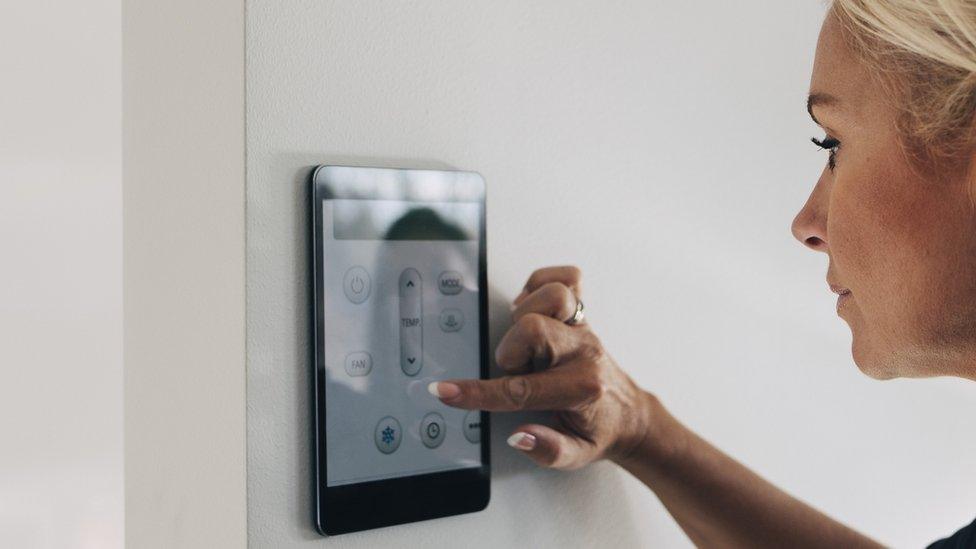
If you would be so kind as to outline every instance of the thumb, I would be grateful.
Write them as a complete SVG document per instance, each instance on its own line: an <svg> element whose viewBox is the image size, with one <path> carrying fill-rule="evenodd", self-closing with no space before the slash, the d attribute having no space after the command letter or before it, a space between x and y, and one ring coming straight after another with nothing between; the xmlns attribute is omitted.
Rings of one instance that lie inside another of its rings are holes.
<svg viewBox="0 0 976 549"><path fill-rule="evenodd" d="M528 424L518 427L508 439L508 444L526 455L535 462L542 467L565 470L577 469L589 463L594 453L594 446L589 442L567 432L538 424Z"/></svg>

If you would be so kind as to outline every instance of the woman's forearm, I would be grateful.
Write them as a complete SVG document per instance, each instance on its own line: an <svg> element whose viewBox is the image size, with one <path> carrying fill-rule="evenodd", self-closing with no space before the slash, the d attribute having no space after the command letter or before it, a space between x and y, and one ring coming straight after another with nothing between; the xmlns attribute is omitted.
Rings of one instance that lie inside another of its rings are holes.
<svg viewBox="0 0 976 549"><path fill-rule="evenodd" d="M691 431L671 416L655 397L648 395L649 423L645 436L625 455L614 460L653 490L693 542L700 547L880 547L877 543L827 516L774 486Z"/></svg>

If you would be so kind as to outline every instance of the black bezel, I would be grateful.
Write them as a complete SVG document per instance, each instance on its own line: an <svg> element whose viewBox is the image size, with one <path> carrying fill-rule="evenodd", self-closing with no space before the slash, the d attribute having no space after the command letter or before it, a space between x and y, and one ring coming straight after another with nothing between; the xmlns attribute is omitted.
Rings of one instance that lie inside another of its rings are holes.
<svg viewBox="0 0 976 549"><path fill-rule="evenodd" d="M323 259L320 248L322 200L346 198L370 199L361 190L341 191L319 180L319 174L330 167L351 168L347 166L323 166L314 169L310 182L311 222L311 273L313 280L312 321L314 400L314 488L315 498L314 521L317 530L324 535L333 535L484 510L490 498L490 430L488 412L481 411L481 466L450 471L328 487L326 469L324 337L320 328L324 322L323 283ZM486 256L485 194L481 193L478 282L479 287L480 377L487 380L489 373L488 336L488 296ZM429 170L396 170L411 178ZM360 170L391 171L386 168L356 168Z"/></svg>

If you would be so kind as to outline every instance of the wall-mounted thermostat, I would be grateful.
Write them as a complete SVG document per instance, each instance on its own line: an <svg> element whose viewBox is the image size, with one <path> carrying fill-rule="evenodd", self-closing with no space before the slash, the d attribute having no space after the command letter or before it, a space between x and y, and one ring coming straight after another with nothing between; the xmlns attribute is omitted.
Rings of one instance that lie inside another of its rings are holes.
<svg viewBox="0 0 976 549"><path fill-rule="evenodd" d="M312 176L311 208L314 285L315 459L316 525L320 532L329 535L482 510L488 503L490 487L488 413L447 407L426 390L431 382L452 378L488 378L485 186L481 176L472 172L320 166Z"/></svg>

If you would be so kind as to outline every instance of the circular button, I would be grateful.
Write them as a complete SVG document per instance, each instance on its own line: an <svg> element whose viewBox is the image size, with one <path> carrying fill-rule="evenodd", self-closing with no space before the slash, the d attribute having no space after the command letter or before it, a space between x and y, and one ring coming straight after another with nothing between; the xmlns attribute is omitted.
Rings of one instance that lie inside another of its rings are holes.
<svg viewBox="0 0 976 549"><path fill-rule="evenodd" d="M343 289L346 296L352 303L359 304L364 302L369 297L371 289L371 279L366 269L360 266L354 266L347 270L344 276L343 283Z"/></svg>
<svg viewBox="0 0 976 549"><path fill-rule="evenodd" d="M345 370L349 376L356 377L368 375L372 368L373 363L371 355L365 351L361 351L348 354L345 360Z"/></svg>
<svg viewBox="0 0 976 549"><path fill-rule="evenodd" d="M436 448L443 442L445 435L445 423L443 418L440 414L431 412L425 415L420 425L420 436L423 444L429 448Z"/></svg>
<svg viewBox="0 0 976 549"><path fill-rule="evenodd" d="M374 431L375 444L380 451L385 454L390 454L396 450L400 444L402 436L400 423L394 418L390 416L386 416L378 422Z"/></svg>
<svg viewBox="0 0 976 549"><path fill-rule="evenodd" d="M464 316L460 309L450 308L442 311L439 318L439 323L442 330L446 332L455 332L460 330L464 324Z"/></svg>
<svg viewBox="0 0 976 549"><path fill-rule="evenodd" d="M477 410L472 410L466 414L463 421L462 430L465 438L472 443L479 443L481 439L481 412Z"/></svg>
<svg viewBox="0 0 976 549"><path fill-rule="evenodd" d="M463 277L458 271L445 271L440 274L438 281L438 287L441 293L447 295L455 295L461 292L463 285Z"/></svg>

